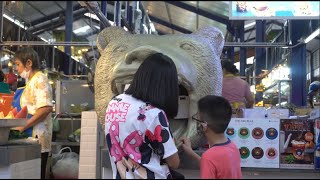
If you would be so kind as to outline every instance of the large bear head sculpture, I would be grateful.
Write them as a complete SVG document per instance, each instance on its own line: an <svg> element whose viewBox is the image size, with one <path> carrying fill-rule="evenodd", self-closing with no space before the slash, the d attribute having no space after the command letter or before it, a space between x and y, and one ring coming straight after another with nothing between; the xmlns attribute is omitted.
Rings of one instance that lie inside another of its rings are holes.
<svg viewBox="0 0 320 180"><path fill-rule="evenodd" d="M223 76L220 62L220 58L224 44L224 37L221 31L214 27L208 27L202 28L192 34L178 35L160 35L131 34L119 27L108 27L99 33L97 40L97 46L101 55L96 67L95 82L95 109L102 127L104 128L106 107L111 98L123 92L125 85L131 82L135 73L139 66L146 57L152 53L159 52L169 56L175 63L178 73L180 86L187 94L189 101L187 105L188 118L184 119L170 119L169 121L173 135L177 139L184 137L190 137L193 147L197 147L203 144L203 138L197 130L198 124L192 120L192 116L197 113L197 101L202 97L206 95L221 95L222 89L222 80Z"/></svg>

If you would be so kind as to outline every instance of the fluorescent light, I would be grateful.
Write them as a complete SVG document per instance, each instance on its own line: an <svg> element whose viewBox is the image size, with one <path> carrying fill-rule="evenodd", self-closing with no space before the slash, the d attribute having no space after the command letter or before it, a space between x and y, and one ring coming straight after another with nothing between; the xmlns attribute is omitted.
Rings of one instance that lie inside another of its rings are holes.
<svg viewBox="0 0 320 180"><path fill-rule="evenodd" d="M233 64L235 65L237 69L240 69L240 62L237 62Z"/></svg>
<svg viewBox="0 0 320 180"><path fill-rule="evenodd" d="M90 13L85 13L84 15L88 17L90 17L99 21L101 20L94 14Z"/></svg>
<svg viewBox="0 0 320 180"><path fill-rule="evenodd" d="M254 60L254 56L247 58L247 63L245 64L253 64Z"/></svg>
<svg viewBox="0 0 320 180"><path fill-rule="evenodd" d="M144 24L143 25L144 29L148 35L149 32L147 26Z"/></svg>
<svg viewBox="0 0 320 180"><path fill-rule="evenodd" d="M5 61L10 59L10 58L6 53L1 59L1 61Z"/></svg>
<svg viewBox="0 0 320 180"><path fill-rule="evenodd" d="M305 43L307 43L313 39L320 34L320 28L319 28L315 31L304 40Z"/></svg>
<svg viewBox="0 0 320 180"><path fill-rule="evenodd" d="M115 23L113 21L109 20L108 20L111 25L114 26Z"/></svg>
<svg viewBox="0 0 320 180"><path fill-rule="evenodd" d="M255 22L251 22L253 23L246 24L244 27L245 29L255 25L257 23Z"/></svg>
<svg viewBox="0 0 320 180"><path fill-rule="evenodd" d="M12 18L6 14L3 14L3 18L4 17L10 21L14 23L24 29L27 30L27 26L26 28L23 24L22 25L20 21L19 23L19 21Z"/></svg>
<svg viewBox="0 0 320 180"><path fill-rule="evenodd" d="M72 59L78 62L80 61L76 58L77 57L72 56L71 57Z"/></svg>
<svg viewBox="0 0 320 180"><path fill-rule="evenodd" d="M40 39L46 42L49 42L47 40L41 37L40 38Z"/></svg>
<svg viewBox="0 0 320 180"><path fill-rule="evenodd" d="M96 20L100 21L100 20L95 14L91 13L85 13L84 15L88 17L90 17ZM111 25L114 25L114 22L109 20L108 20Z"/></svg>
<svg viewBox="0 0 320 180"><path fill-rule="evenodd" d="M73 31L75 34L83 33L90 29L90 26L86 25L86 26L79 28Z"/></svg>
<svg viewBox="0 0 320 180"><path fill-rule="evenodd" d="M156 32L155 28L153 23L150 23L150 27L152 32Z"/></svg>

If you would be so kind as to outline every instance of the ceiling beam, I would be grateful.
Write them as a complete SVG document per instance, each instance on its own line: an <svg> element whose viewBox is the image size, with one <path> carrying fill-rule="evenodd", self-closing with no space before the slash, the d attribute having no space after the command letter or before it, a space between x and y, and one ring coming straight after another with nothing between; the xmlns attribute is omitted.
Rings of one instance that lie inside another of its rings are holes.
<svg viewBox="0 0 320 180"><path fill-rule="evenodd" d="M44 33L45 31L54 30L54 29L59 27L65 25L65 20L63 19L59 19L55 21L54 21L48 25L42 26L35 29L34 29L32 34L34 35L38 35ZM74 14L73 21L74 22L84 17L83 13L77 13L79 14Z"/></svg>
<svg viewBox="0 0 320 180"><path fill-rule="evenodd" d="M255 37L248 39L244 42L249 42L256 39L255 38Z"/></svg>
<svg viewBox="0 0 320 180"><path fill-rule="evenodd" d="M188 11L198 14L207 18L218 22L226 25L230 25L230 22L228 17L226 16L222 16L217 13L214 13L206 11L202 9L196 9L198 8L193 6L180 1L165 1L165 2Z"/></svg>
<svg viewBox="0 0 320 180"><path fill-rule="evenodd" d="M45 14L39 9L31 3L27 1L25 1L27 4L35 10L37 11L44 16L47 17L47 15Z"/></svg>
<svg viewBox="0 0 320 180"><path fill-rule="evenodd" d="M149 14L148 17L149 15L150 20L154 22L162 25L177 31L179 31L183 33L188 34L192 33L193 32L189 30L182 27L178 26L174 24L170 24L169 22L163 20Z"/></svg>
<svg viewBox="0 0 320 180"><path fill-rule="evenodd" d="M63 11L60 11L56 13L49 15L48 15L45 17L43 17L33 21L30 23L31 25L32 26L48 21L58 17L62 15L63 16L65 16L65 10L61 10ZM84 8L79 4L78 4L73 7L73 11L75 11Z"/></svg>
<svg viewBox="0 0 320 180"><path fill-rule="evenodd" d="M252 28L245 30L245 34L246 33L250 32L256 29L255 26L255 24ZM267 25L271 25L269 24L276 23L272 21L268 21L266 24ZM279 23L279 22L278 21L278 23Z"/></svg>

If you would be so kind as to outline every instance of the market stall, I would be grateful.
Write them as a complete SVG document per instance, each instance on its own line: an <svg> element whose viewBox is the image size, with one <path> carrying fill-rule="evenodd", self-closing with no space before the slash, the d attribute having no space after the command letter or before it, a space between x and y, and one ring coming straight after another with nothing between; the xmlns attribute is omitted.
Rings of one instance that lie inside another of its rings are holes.
<svg viewBox="0 0 320 180"><path fill-rule="evenodd" d="M289 116L289 109L270 109L258 108L256 109L244 109L243 118L233 118L230 123L225 133L238 147L241 157L241 167L246 168L259 168L266 169L270 168L283 169L307 169L312 170L319 169L319 151L320 113L320 109L296 109L293 115Z"/></svg>

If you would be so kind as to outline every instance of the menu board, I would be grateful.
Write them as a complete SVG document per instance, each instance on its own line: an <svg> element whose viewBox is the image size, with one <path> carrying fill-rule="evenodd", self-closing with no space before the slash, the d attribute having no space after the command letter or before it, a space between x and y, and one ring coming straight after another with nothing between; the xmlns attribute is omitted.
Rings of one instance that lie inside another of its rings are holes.
<svg viewBox="0 0 320 180"><path fill-rule="evenodd" d="M236 19L240 20L253 19L319 19L320 13L319 8L320 6L319 1L229 1L229 19Z"/></svg>
<svg viewBox="0 0 320 180"><path fill-rule="evenodd" d="M280 119L262 119L236 118L232 118L224 134L237 145L241 158L241 167L269 168L279 168L279 133Z"/></svg>
<svg viewBox="0 0 320 180"><path fill-rule="evenodd" d="M314 130L314 120L300 119L281 119L280 128L280 168L297 169L314 169L314 152L315 148L314 137L315 139Z"/></svg>

